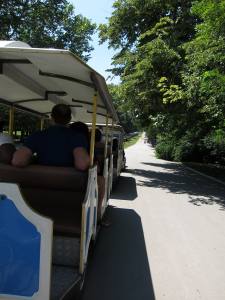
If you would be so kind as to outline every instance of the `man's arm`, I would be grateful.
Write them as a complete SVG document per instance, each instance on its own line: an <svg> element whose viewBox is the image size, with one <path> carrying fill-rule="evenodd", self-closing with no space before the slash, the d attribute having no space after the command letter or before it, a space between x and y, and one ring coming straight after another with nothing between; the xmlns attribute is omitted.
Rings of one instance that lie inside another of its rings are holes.
<svg viewBox="0 0 225 300"><path fill-rule="evenodd" d="M16 151L13 156L11 164L16 167L25 167L30 163L32 155L32 151L28 148L26 147L22 147L17 150Z"/></svg>
<svg viewBox="0 0 225 300"><path fill-rule="evenodd" d="M86 149L82 147L77 147L73 150L74 164L74 165L77 170L84 171L88 169L90 165L90 158Z"/></svg>
<svg viewBox="0 0 225 300"><path fill-rule="evenodd" d="M16 150L15 146L13 144L9 143L5 143L5 144L0 145L0 162L3 163L7 164L11 164L11 162L13 155Z"/></svg>

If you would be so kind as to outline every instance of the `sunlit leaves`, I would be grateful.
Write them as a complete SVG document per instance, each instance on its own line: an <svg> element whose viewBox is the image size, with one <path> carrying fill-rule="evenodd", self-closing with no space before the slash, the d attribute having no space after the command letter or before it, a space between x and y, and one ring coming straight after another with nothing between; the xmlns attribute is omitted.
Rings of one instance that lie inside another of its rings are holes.
<svg viewBox="0 0 225 300"><path fill-rule="evenodd" d="M117 0L114 4L115 9L107 24L102 25L100 34L102 39L109 41L109 45L120 51L114 58L114 71L121 76L123 98L135 114L141 121L142 125L149 127L149 132L162 141L164 146L172 140L176 159L187 157L197 157L204 147L204 137L209 136L210 142L219 144L218 140L212 137L217 134L218 129L225 133L225 124L224 120L225 110L225 0L168 1L159 0L155 1L123 0Z"/></svg>
<svg viewBox="0 0 225 300"><path fill-rule="evenodd" d="M0 39L7 40L21 40L28 43L33 47L60 48L70 49L85 60L90 59L90 53L93 48L90 44L91 38L97 25L91 23L91 21L80 15L76 15L74 7L66 0L6 0L2 0L0 8Z"/></svg>
<svg viewBox="0 0 225 300"><path fill-rule="evenodd" d="M180 86L173 84L169 85L166 77L161 77L157 86L158 86L159 89L163 96L163 98L162 100L164 104L176 102L180 100L184 99L185 96L183 91L180 87Z"/></svg>

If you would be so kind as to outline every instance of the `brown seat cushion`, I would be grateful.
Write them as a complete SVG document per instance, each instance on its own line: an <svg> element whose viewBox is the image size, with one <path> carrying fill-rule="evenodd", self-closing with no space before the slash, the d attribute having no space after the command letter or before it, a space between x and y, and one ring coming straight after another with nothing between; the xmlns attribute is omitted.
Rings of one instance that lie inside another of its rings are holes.
<svg viewBox="0 0 225 300"><path fill-rule="evenodd" d="M21 191L27 204L31 206L34 210L41 214L50 218L54 221L54 234L61 235L72 236L76 236L80 237L81 225L81 219L82 203L84 199L85 195L85 191L79 192L68 190L55 190L36 188L28 188L22 187Z"/></svg>
<svg viewBox="0 0 225 300"><path fill-rule="evenodd" d="M57 190L55 189L79 190L81 191L86 190L87 180L88 174L85 172L78 171L71 167L60 167L48 166L34 165L30 165L24 168L20 168L14 167L10 165L0 164L0 181L17 183L24 187L34 187L47 188Z"/></svg>
<svg viewBox="0 0 225 300"><path fill-rule="evenodd" d="M54 210L50 207L44 207L46 208L37 209L37 211L46 216L50 218L54 221L54 234L64 236L71 236L80 237L81 233L81 206L79 210L79 208L69 209L69 210L65 208L63 209L59 207L54 207Z"/></svg>

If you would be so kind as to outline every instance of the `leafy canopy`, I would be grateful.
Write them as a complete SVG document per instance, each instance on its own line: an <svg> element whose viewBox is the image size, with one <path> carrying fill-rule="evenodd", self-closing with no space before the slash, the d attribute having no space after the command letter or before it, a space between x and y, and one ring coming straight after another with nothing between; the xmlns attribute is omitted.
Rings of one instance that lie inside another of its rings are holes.
<svg viewBox="0 0 225 300"><path fill-rule="evenodd" d="M96 29L96 25L86 18L81 15L75 15L75 8L66 0L1 0L0 11L0 39L5 40L20 40L26 42L33 47L47 47L63 49L69 49L75 53L86 61L90 58L90 52L94 49L90 44L92 35Z"/></svg>
<svg viewBox="0 0 225 300"><path fill-rule="evenodd" d="M99 27L101 41L109 40L109 45L118 51L113 60L113 73L121 76L120 97L127 104L123 107L128 107L148 130L150 137L157 138L158 144L157 151L163 156L179 160L212 158L216 161L225 162L225 154L220 150L225 141L221 142L225 135L225 124L224 119L225 107L225 0L197 0L193 1L185 0L170 0L166 1L160 0L116 0L114 4L114 11L108 20L108 24L104 24ZM219 152L223 159L219 159Z"/></svg>

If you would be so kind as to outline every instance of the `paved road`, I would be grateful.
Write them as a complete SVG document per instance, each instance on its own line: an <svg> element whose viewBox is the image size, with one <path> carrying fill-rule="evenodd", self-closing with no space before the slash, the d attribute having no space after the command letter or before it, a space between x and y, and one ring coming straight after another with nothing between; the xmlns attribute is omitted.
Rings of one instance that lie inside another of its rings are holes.
<svg viewBox="0 0 225 300"><path fill-rule="evenodd" d="M137 144L131 147L126 151L128 170L120 179L114 190L108 213L113 222L111 228L101 230L89 268L83 300L199 300L225 300L225 187L209 179L196 174L179 164L156 159L152 148L141 140Z"/></svg>

